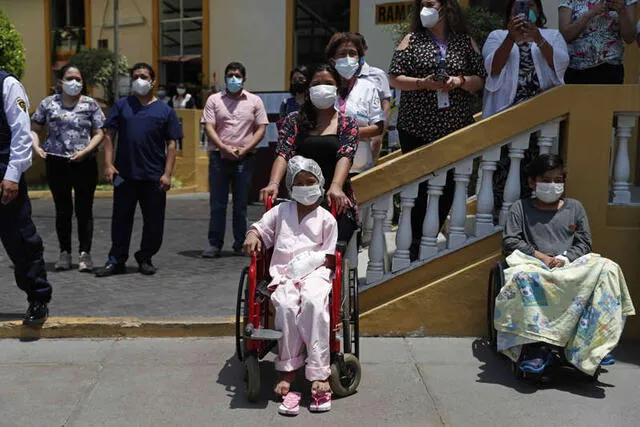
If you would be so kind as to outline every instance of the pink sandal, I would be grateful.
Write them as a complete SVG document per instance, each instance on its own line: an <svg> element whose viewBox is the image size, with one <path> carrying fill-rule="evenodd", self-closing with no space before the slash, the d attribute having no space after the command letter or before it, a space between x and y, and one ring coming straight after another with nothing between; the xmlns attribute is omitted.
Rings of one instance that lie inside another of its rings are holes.
<svg viewBox="0 0 640 427"><path fill-rule="evenodd" d="M289 391L283 398L283 403L279 406L278 413L284 415L298 415L300 406L301 394L298 392L293 392Z"/></svg>
<svg viewBox="0 0 640 427"><path fill-rule="evenodd" d="M331 410L331 399L332 393L330 392L319 394L312 394L312 401L309 408L311 412L327 412Z"/></svg>

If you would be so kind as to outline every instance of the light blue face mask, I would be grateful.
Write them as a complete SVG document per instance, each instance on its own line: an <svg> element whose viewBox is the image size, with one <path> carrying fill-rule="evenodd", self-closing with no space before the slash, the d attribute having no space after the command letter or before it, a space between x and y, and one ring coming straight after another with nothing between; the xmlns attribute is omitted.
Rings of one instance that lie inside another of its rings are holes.
<svg viewBox="0 0 640 427"><path fill-rule="evenodd" d="M240 78L235 76L234 76L227 78L227 90L231 93L237 93L243 89L243 79Z"/></svg>

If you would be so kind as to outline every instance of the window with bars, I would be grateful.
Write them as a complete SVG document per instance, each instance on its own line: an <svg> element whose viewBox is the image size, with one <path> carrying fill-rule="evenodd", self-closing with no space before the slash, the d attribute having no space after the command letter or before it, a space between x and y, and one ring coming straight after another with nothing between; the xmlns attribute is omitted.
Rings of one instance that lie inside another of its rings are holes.
<svg viewBox="0 0 640 427"><path fill-rule="evenodd" d="M202 73L203 1L209 0L161 0L160 7L160 59L162 71L161 75L162 83L168 86L171 93L178 83L186 83L194 89L201 85Z"/></svg>

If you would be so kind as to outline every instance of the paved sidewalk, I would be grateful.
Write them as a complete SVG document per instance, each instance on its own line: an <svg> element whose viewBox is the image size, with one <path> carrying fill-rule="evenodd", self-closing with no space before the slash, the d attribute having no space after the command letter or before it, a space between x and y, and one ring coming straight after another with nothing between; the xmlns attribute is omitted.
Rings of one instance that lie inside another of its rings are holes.
<svg viewBox="0 0 640 427"><path fill-rule="evenodd" d="M401 338L370 338L362 340L363 378L357 394L347 398L334 400L332 412L325 414L310 414L305 404L296 420L277 415L277 404L270 391L276 376L271 362L263 362L263 402L250 405L243 396L243 371L233 354L233 340L229 338L209 339L64 340L43 340L35 342L0 340L0 409L2 426L232 426L298 425L375 426L584 426L636 426L640 417L637 386L640 382L640 345L628 345L617 351L619 362L595 384L583 380L570 372L563 375L553 384L540 388L515 381L504 359L491 353L483 342L475 339ZM306 392L308 385L301 381L297 388Z"/></svg>
<svg viewBox="0 0 640 427"><path fill-rule="evenodd" d="M45 244L45 260L54 289L53 300L50 306L52 316L108 317L171 318L217 317L234 315L237 286L242 268L248 264L248 258L231 256L232 239L230 204L227 219L227 233L223 257L219 259L208 260L200 259L198 254L206 247L209 217L208 194L170 196L168 200L163 247L153 261L159 269L155 276L143 276L138 273L133 254L139 247L142 226L139 208L136 216L127 275L98 279L90 274L74 271L62 272L53 272L53 266L58 257L58 245L55 230L55 218L52 198L32 201L34 222ZM4 249L0 248L0 319L21 318L26 310L26 297L15 284L11 262L6 256ZM96 199L94 207L94 246L92 253L95 265L104 265L110 246L111 199ZM259 205L251 205L248 210L249 221L254 221L262 215L264 209ZM73 262L77 266L77 248L76 227L74 219Z"/></svg>

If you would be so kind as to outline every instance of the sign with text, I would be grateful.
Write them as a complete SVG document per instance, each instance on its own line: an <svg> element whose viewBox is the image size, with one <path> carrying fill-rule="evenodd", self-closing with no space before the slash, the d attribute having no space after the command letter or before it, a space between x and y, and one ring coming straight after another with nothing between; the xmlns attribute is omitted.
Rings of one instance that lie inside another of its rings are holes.
<svg viewBox="0 0 640 427"><path fill-rule="evenodd" d="M378 4L376 6L376 12L375 16L376 21L376 25L380 25L397 24L406 21L413 7L413 2L409 1L402 2L398 2Z"/></svg>

